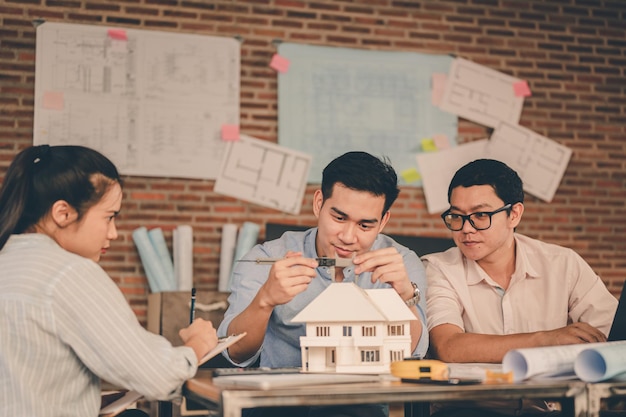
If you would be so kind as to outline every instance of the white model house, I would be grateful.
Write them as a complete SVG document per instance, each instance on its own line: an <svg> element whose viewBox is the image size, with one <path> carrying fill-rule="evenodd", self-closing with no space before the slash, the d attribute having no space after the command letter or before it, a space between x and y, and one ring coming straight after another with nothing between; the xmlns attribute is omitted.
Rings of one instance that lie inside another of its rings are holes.
<svg viewBox="0 0 626 417"><path fill-rule="evenodd" d="M294 317L293 322L306 322L306 335L300 337L303 371L316 372L361 373L390 373L390 363L411 356L410 321L417 319L394 289L373 289L365 290L352 283L337 282L332 284L298 314Z"/></svg>

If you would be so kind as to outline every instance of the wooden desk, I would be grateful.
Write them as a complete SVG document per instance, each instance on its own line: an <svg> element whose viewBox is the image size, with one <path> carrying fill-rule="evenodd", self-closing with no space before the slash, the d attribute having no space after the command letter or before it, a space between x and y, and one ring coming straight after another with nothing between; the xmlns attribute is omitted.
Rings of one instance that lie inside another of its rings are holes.
<svg viewBox="0 0 626 417"><path fill-rule="evenodd" d="M586 384L578 380L555 381L532 381L516 384L484 384L457 386L403 383L398 381L390 381L304 386L267 390L235 389L222 389L213 385L209 370L200 370L196 376L185 384L184 395L189 399L199 403L211 410L219 410L223 417L240 417L244 408L279 406L323 405L341 405L375 403L404 403L442 401L470 400L537 398L558 400L571 399L573 411L563 415L586 416L588 400Z"/></svg>

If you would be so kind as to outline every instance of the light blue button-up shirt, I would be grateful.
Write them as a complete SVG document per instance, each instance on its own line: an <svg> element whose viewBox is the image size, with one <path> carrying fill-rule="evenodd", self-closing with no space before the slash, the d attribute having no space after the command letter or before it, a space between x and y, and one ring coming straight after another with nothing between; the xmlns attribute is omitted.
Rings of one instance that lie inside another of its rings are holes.
<svg viewBox="0 0 626 417"><path fill-rule="evenodd" d="M305 336L305 323L292 323L292 318L328 287L333 282L328 267L318 267L316 277L311 282L306 290L287 303L275 307L269 321L262 347L252 358L238 365L246 366L252 363L261 355L260 366L269 367L297 367L302 365L301 359L300 336ZM218 337L226 336L229 323L248 306L268 277L271 265L263 265L252 262L236 262L230 284L232 292L228 299L229 305L218 331ZM288 251L302 252L304 257L311 258L318 257L315 246L317 227L303 232L286 232L280 238L257 245L242 259L273 258L283 258ZM370 250L375 250L394 246L402 256L409 278L418 285L422 294L426 293L427 282L424 267L415 252L397 243L387 235L379 234ZM354 266L344 267L344 282L355 282L359 286L366 289L381 288L389 288L390 284L378 282L372 283L370 271L355 277ZM426 353L429 344L425 313L426 309L424 296L417 307L422 325L422 334L413 355L423 357ZM341 305L327 306L341 311Z"/></svg>

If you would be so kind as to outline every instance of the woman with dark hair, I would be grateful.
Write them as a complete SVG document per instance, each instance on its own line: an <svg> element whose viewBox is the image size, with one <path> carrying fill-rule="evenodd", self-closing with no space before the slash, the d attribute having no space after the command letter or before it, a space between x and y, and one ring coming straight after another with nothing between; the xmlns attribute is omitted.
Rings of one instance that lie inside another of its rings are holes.
<svg viewBox="0 0 626 417"><path fill-rule="evenodd" d="M120 290L97 263L117 235L115 219L121 208L122 192L120 176L112 162L94 150L79 146L42 146L26 148L18 154L7 171L0 194L0 342L0 416L97 416L100 405L100 380L105 380L117 386L136 391L150 399L168 399L178 394L181 384L196 373L198 360L218 343L212 323L199 319L179 332L185 346L174 347L163 337L149 332L141 326Z"/></svg>

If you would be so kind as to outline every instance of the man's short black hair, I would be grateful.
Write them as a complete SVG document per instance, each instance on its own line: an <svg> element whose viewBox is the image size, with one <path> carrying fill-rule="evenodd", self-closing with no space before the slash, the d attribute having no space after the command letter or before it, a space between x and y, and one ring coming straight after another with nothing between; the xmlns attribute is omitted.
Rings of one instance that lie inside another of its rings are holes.
<svg viewBox="0 0 626 417"><path fill-rule="evenodd" d="M497 196L506 204L524 203L524 194L522 181L516 171L515 171L502 162L491 159L480 159L469 163L459 169L455 174L450 183L448 191L448 202L450 202L452 191L459 186L468 187L479 185L491 185Z"/></svg>
<svg viewBox="0 0 626 417"><path fill-rule="evenodd" d="M387 158L380 159L366 152L354 151L343 154L332 161L323 169L321 188L324 200L331 198L334 184L339 183L353 190L369 192L377 196L385 196L385 203L382 215L386 213L395 201L399 193L397 182L397 175Z"/></svg>

